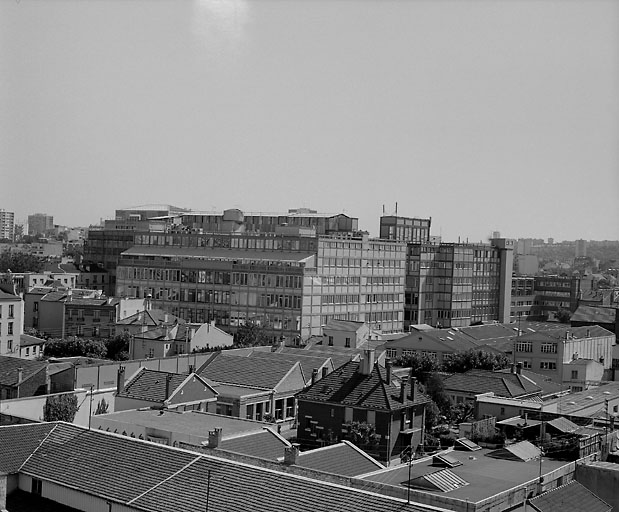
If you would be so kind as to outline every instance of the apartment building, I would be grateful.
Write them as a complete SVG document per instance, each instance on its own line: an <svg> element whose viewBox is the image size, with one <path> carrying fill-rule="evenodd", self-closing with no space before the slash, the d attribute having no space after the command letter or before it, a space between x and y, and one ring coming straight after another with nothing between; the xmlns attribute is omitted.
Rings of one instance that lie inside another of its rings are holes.
<svg viewBox="0 0 619 512"><path fill-rule="evenodd" d="M54 226L53 221L53 216L42 213L36 213L28 216L28 234L34 236L41 235L45 235L48 231L53 230Z"/></svg>
<svg viewBox="0 0 619 512"><path fill-rule="evenodd" d="M4 240L14 241L15 225L15 219L14 212L10 212L0 208L0 239L6 239Z"/></svg>
<svg viewBox="0 0 619 512"><path fill-rule="evenodd" d="M23 332L23 301L20 296L14 292L14 288L7 284L0 284L0 355L12 355L17 357L19 354L19 349L20 337Z"/></svg>

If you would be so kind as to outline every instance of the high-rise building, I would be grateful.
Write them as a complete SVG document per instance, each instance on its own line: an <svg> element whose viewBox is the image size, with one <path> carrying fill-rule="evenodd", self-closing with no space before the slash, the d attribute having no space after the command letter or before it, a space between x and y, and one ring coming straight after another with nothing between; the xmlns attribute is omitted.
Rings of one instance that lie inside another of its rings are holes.
<svg viewBox="0 0 619 512"><path fill-rule="evenodd" d="M10 212L0 208L0 239L7 239L14 242L15 223L15 219L14 212Z"/></svg>
<svg viewBox="0 0 619 512"><path fill-rule="evenodd" d="M587 255L587 241L582 239L579 239L575 241L575 258L586 257Z"/></svg>
<svg viewBox="0 0 619 512"><path fill-rule="evenodd" d="M431 218L411 218L394 215L386 216L383 215L380 219L380 238L384 239L395 240L406 242L428 242L430 239Z"/></svg>
<svg viewBox="0 0 619 512"><path fill-rule="evenodd" d="M449 243L433 242L430 235L430 219L408 219L401 217L382 217L381 222L381 234L389 238L407 241L406 281L404 315L405 328L416 324L425 323L433 326L450 327L467 326L473 323L488 321L509 322L511 299L511 278L513 262L513 241L505 239L492 239L490 244ZM421 242L415 235L415 231L409 231L413 236L406 237L400 227L415 226L416 221L423 234Z"/></svg>
<svg viewBox="0 0 619 512"><path fill-rule="evenodd" d="M52 230L54 226L53 221L53 216L42 213L37 213L28 216L28 234L34 236L45 235L48 231Z"/></svg>

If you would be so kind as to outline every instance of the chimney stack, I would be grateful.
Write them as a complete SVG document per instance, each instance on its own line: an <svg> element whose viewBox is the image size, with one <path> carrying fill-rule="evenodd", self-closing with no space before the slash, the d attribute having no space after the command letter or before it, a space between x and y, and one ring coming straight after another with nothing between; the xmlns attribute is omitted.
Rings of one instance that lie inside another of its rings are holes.
<svg viewBox="0 0 619 512"><path fill-rule="evenodd" d="M19 386L23 380L23 369L24 368L20 367L18 368L17 369L17 383Z"/></svg>
<svg viewBox="0 0 619 512"><path fill-rule="evenodd" d="M297 460L300 450L300 445L297 443L292 443L291 446L286 446L284 449L284 464L288 465L292 465L296 464Z"/></svg>
<svg viewBox="0 0 619 512"><path fill-rule="evenodd" d="M370 375L373 369L375 361L375 354L374 350L370 349L366 349L364 352L364 356L360 363L360 372L364 375Z"/></svg>
<svg viewBox="0 0 619 512"><path fill-rule="evenodd" d="M405 401L406 393L406 389L408 381L408 377L407 376L403 376L402 378L400 392L400 400L403 404Z"/></svg>
<svg viewBox="0 0 619 512"><path fill-rule="evenodd" d="M318 369L316 368L314 368L312 372L311 384L313 385L316 383L318 375Z"/></svg>
<svg viewBox="0 0 619 512"><path fill-rule="evenodd" d="M522 373L522 366L523 366L521 362L518 362L516 366L516 374L521 375Z"/></svg>
<svg viewBox="0 0 619 512"><path fill-rule="evenodd" d="M120 366L117 373L117 394L121 393L124 389L125 383L125 368L124 366Z"/></svg>
<svg viewBox="0 0 619 512"><path fill-rule="evenodd" d="M512 363L510 367L510 371L513 375L514 374L516 373L516 364L514 363Z"/></svg>
<svg viewBox="0 0 619 512"><path fill-rule="evenodd" d="M215 428L214 430L210 431L209 432L209 437L208 444L209 448L217 448L221 441L222 437L222 429L220 428Z"/></svg>
<svg viewBox="0 0 619 512"><path fill-rule="evenodd" d="M390 359L385 360L386 378L386 384L390 384L392 380L392 363Z"/></svg>
<svg viewBox="0 0 619 512"><path fill-rule="evenodd" d="M414 402L415 398L416 390L417 379L414 377L413 376L410 380L410 394L409 396L410 400Z"/></svg>
<svg viewBox="0 0 619 512"><path fill-rule="evenodd" d="M326 377L328 374L328 368L326 367L322 367L322 378Z"/></svg>
<svg viewBox="0 0 619 512"><path fill-rule="evenodd" d="M171 382L173 378L173 374L169 373L166 375L165 390L165 400L169 399L171 391Z"/></svg>

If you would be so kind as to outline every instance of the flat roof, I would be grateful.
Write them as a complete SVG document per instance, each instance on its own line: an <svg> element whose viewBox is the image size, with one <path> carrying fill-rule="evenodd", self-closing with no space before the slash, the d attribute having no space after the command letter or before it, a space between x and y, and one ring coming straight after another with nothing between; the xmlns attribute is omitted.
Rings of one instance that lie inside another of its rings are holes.
<svg viewBox="0 0 619 512"><path fill-rule="evenodd" d="M538 459L525 462L492 458L486 455L493 450L484 449L474 452L453 450L448 452L449 456L461 462L459 466L449 468L450 471L470 484L448 492L430 491L412 488L416 492L425 492L441 496L474 502L478 502L495 495L539 478L540 464ZM363 479L398 486L409 480L409 469L407 464L402 464L362 477ZM438 471L440 467L433 465L432 457L412 463L410 475L410 480ZM546 474L570 463L544 458L542 464L542 473Z"/></svg>
<svg viewBox="0 0 619 512"><path fill-rule="evenodd" d="M217 428L221 428L224 439L247 433L261 432L265 426L269 426L271 424L216 414L196 411L179 412L167 411L162 414L160 410L150 409L139 409L137 410L129 410L95 416L103 420L122 422L144 427L154 428L204 437L208 437L208 431Z"/></svg>

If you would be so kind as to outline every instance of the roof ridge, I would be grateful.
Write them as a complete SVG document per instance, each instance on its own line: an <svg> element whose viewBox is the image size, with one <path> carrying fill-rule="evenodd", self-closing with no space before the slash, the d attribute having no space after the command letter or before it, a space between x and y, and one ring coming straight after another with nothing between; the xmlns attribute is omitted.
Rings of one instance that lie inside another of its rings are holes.
<svg viewBox="0 0 619 512"><path fill-rule="evenodd" d="M162 480L153 486L137 496L125 503L128 505L139 499L158 487L162 485L169 480L182 472L198 461L202 459L201 455L197 455L196 457L183 467L177 471Z"/></svg>

